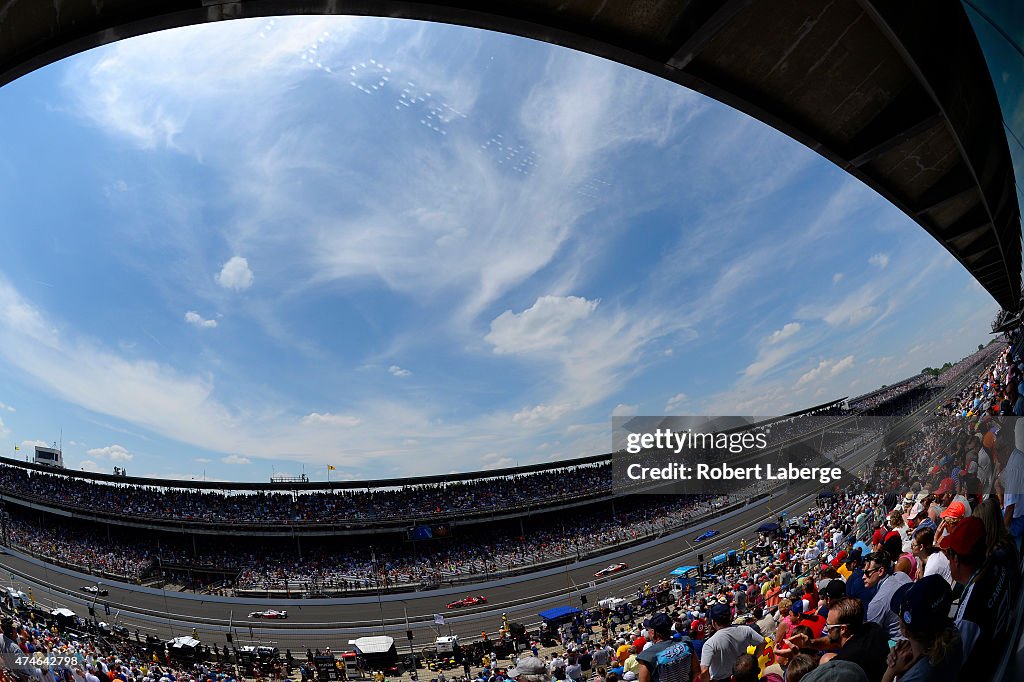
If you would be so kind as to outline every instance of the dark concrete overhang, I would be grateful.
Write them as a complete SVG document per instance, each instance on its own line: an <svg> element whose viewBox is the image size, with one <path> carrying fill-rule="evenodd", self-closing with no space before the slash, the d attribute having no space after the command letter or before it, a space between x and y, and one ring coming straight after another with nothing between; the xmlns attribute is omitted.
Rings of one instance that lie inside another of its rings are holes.
<svg viewBox="0 0 1024 682"><path fill-rule="evenodd" d="M768 124L808 146L869 185L929 232L972 274L1004 309L1018 311L1021 297L1021 227L1012 166L997 98L976 37L959 0L487 0L434 0L430 2L378 0L6 0L0 4L0 86L41 66L92 47L158 30L220 20L295 14L344 14L410 18L479 27L555 43L624 63L709 95Z"/></svg>

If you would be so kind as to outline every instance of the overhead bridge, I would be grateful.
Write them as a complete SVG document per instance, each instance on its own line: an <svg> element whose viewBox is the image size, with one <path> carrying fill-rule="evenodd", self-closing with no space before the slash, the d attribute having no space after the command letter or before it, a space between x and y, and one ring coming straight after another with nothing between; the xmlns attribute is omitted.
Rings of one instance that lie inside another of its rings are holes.
<svg viewBox="0 0 1024 682"><path fill-rule="evenodd" d="M464 25L524 36L577 49L626 64L703 93L760 120L808 146L876 190L931 234L969 271L1005 310L1018 311L1021 292L1021 225L1013 171L997 97L973 29L959 0L444 0L418 1L360 0L3 0L0 4L0 85L56 60L102 44L163 29L222 20L297 14L342 14L408 18Z"/></svg>

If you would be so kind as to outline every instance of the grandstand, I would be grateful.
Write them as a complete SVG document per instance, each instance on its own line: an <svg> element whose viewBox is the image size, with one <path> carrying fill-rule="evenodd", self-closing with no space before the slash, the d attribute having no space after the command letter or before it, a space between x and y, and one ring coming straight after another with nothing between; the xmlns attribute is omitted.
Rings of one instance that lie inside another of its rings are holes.
<svg viewBox="0 0 1024 682"><path fill-rule="evenodd" d="M736 490L733 495L693 498L641 495L612 489L611 454L486 472L375 481L239 483L136 478L52 469L0 457L0 496L9 511L8 538L11 546L48 561L106 578L134 582L170 582L194 589L243 594L336 594L433 588L537 569L555 563L595 556L657 538L765 494L763 489ZM861 410L842 409L843 398L744 428L770 431L777 446L814 435L821 450L841 452L859 445L864 435L848 428L862 414L909 414L940 389L933 377L914 377L850 401ZM1002 346L995 343L955 364L960 376L992 358ZM522 552L523 537L541 540L541 551Z"/></svg>

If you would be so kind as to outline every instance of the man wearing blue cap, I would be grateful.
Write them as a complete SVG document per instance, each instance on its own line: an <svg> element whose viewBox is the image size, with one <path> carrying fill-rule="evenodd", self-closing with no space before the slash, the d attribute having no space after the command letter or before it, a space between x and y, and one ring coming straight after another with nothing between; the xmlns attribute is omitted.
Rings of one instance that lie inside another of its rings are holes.
<svg viewBox="0 0 1024 682"><path fill-rule="evenodd" d="M653 644L636 657L640 665L637 670L639 682L696 682L700 673L694 649L688 637L678 641L672 640L673 624L668 615L658 612L644 623Z"/></svg>
<svg viewBox="0 0 1024 682"><path fill-rule="evenodd" d="M901 681L918 682L951 679L961 670L963 659L963 649L958 631L949 616L953 595L949 584L940 575L927 575L915 583L905 585L895 592L890 603L891 609L898 614L901 630L904 637L887 656L887 668L881 682L892 682L898 677Z"/></svg>
<svg viewBox="0 0 1024 682"><path fill-rule="evenodd" d="M747 652L748 646L755 646L754 658L760 657L765 640L755 629L745 625L733 626L731 610L728 605L718 604L709 609L709 619L714 633L705 641L701 652L700 669L702 682L717 682L731 679L734 664L739 657Z"/></svg>

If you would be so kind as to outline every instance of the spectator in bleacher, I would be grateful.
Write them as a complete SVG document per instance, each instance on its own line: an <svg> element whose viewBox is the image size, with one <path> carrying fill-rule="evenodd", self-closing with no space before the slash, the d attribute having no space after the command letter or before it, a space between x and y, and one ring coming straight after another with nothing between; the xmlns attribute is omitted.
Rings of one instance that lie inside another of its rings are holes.
<svg viewBox="0 0 1024 682"><path fill-rule="evenodd" d="M517 682L550 682L551 675L546 664L541 659L531 656L525 656L519 658L514 667L507 670L506 677Z"/></svg>
<svg viewBox="0 0 1024 682"><path fill-rule="evenodd" d="M876 592L865 608L866 620L880 624L891 639L898 639L900 635L898 618L891 610L889 605L893 594L902 586L911 582L910 576L901 572L893 572L893 559L883 550L867 557L863 580L866 587L875 588Z"/></svg>
<svg viewBox="0 0 1024 682"><path fill-rule="evenodd" d="M903 637L889 653L883 682L892 682L897 678L902 682L941 682L950 679L950 671L961 670L963 651L958 631L949 617L953 597L949 584L938 575L932 575L900 588L893 596L890 605L893 611L898 614Z"/></svg>
<svg viewBox="0 0 1024 682"><path fill-rule="evenodd" d="M659 612L653 615L647 623L649 637L652 644L636 657L640 664L637 673L637 682L696 682L700 673L695 652L691 643L686 640L678 641L672 640L673 624L671 619L668 615Z"/></svg>
<svg viewBox="0 0 1024 682"><path fill-rule="evenodd" d="M934 545L934 531L930 528L922 528L915 531L912 540L912 549L918 561L918 576L939 575L952 586L953 582L949 568L949 564L944 552Z"/></svg>
<svg viewBox="0 0 1024 682"><path fill-rule="evenodd" d="M995 483L996 491L1000 498L1005 523L1019 550L1021 546L1021 539L1024 534L1024 418L1014 419L1013 440L1013 448L1009 448L1008 428L1004 429L1008 438L1000 438L999 442L1003 447L997 447L997 457L1003 465ZM1020 385L1024 391L1024 381Z"/></svg>
<svg viewBox="0 0 1024 682"><path fill-rule="evenodd" d="M985 527L986 547L996 547L1010 540L1009 531L1005 524L998 498L994 496L990 496L975 508L973 515L981 519Z"/></svg>
<svg viewBox="0 0 1024 682"><path fill-rule="evenodd" d="M827 619L829 611L841 600L847 598L847 590L846 583L842 580L837 578L833 578L821 589L820 593L821 601L821 605L818 611L819 615Z"/></svg>
<svg viewBox="0 0 1024 682"><path fill-rule="evenodd" d="M791 637L787 643L792 648L809 648L826 651L821 658L822 665L833 659L854 663L863 670L869 682L880 682L886 668L886 657L889 651L888 636L884 629L875 622L864 620L864 608L862 602L858 599L848 597L837 602L830 610L826 626L826 633L822 638L812 639L803 635Z"/></svg>
<svg viewBox="0 0 1024 682"><path fill-rule="evenodd" d="M1019 563L1015 547L1005 542L991 548L987 547L984 521L972 515L960 522L941 545L948 557L952 576L963 588L955 619L963 643L964 669L974 679L988 679L998 662L1012 629L1014 615L1011 611L1009 596L1018 593L1020 580Z"/></svg>
<svg viewBox="0 0 1024 682"><path fill-rule="evenodd" d="M749 646L754 646L754 657L759 657L766 640L754 629L745 625L732 625L732 615L728 605L717 604L709 610L709 618L713 632L704 643L701 653L700 666L701 678L703 682L723 682L730 678L732 669L738 657L746 653Z"/></svg>

